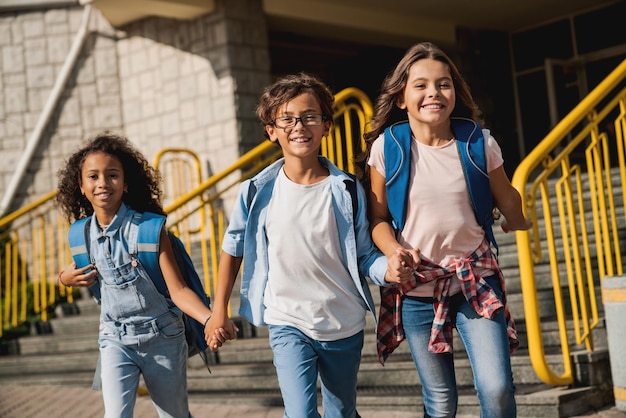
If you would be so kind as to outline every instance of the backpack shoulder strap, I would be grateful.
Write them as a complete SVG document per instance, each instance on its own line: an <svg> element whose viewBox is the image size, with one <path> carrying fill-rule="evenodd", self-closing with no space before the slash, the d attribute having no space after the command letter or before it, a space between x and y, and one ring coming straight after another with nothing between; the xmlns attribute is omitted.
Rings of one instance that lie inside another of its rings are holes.
<svg viewBox="0 0 626 418"><path fill-rule="evenodd" d="M349 172L345 171L343 172L351 178L344 180L346 187L351 196L352 204L353 224L354 224L357 216L358 210L358 205L357 186L356 182L358 181L355 175Z"/></svg>
<svg viewBox="0 0 626 418"><path fill-rule="evenodd" d="M384 152L387 200L394 230L398 231L402 229L404 225L408 195L408 189L410 169L411 130L408 122L404 121L392 125L384 130Z"/></svg>
<svg viewBox="0 0 626 418"><path fill-rule="evenodd" d="M68 241L70 248L70 252L74 262L78 268L85 267L91 263L89 252L90 238L89 231L92 217L89 216L76 221L70 225L68 233ZM100 300L100 293L99 282L93 285L90 288L95 299L99 302Z"/></svg>
<svg viewBox="0 0 626 418"><path fill-rule="evenodd" d="M256 194L257 190L256 186L253 180L251 178L250 182L247 195L247 204L248 210L253 199Z"/></svg>
<svg viewBox="0 0 626 418"><path fill-rule="evenodd" d="M87 237L89 233L88 229L90 224L91 216L76 221L70 225L68 233L68 240L71 254L75 263L78 268L81 268L91 263L90 262L87 243L88 241Z"/></svg>
<svg viewBox="0 0 626 418"><path fill-rule="evenodd" d="M471 201L477 221L484 230L488 241L497 249L498 247L493 233L492 226L494 222L493 215L493 210L494 204L490 185L485 152L485 141L481 127L474 121L470 119L460 118L452 118L452 127L456 140L466 180Z"/></svg>
<svg viewBox="0 0 626 418"><path fill-rule="evenodd" d="M160 233L165 223L165 216L149 212L137 213L133 220L138 226L136 243L137 247L137 257L154 283L160 293L166 296L168 295L167 288L161 270L159 262L159 243Z"/></svg>

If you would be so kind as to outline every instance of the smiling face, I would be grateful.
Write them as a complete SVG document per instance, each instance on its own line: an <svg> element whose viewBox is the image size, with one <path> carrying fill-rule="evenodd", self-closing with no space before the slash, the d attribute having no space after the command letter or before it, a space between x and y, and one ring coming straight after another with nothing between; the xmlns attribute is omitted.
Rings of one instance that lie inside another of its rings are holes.
<svg viewBox="0 0 626 418"><path fill-rule="evenodd" d="M434 127L448 122L456 103L455 90L450 71L447 65L441 61L430 59L422 59L417 61L410 67L406 86L402 98L397 102L398 107L407 111L409 120L413 122L424 123Z"/></svg>
<svg viewBox="0 0 626 418"><path fill-rule="evenodd" d="M317 126L311 124L322 114L322 110L316 96L310 93L303 93L280 107L274 116L277 118L284 118L289 117L298 118L294 126L290 128L281 128L273 124L266 126L266 130L271 141L278 142L282 149L285 157L292 156L302 157L313 156L317 159L317 155L320 147L322 138L328 134L331 122L326 120L322 120L321 124ZM305 123L309 120L309 124Z"/></svg>
<svg viewBox="0 0 626 418"><path fill-rule="evenodd" d="M123 195L127 187L124 176L124 170L122 165L118 158L112 155L97 151L86 156L81 168L81 172L80 187L81 191L90 202L99 221L111 220L121 205Z"/></svg>

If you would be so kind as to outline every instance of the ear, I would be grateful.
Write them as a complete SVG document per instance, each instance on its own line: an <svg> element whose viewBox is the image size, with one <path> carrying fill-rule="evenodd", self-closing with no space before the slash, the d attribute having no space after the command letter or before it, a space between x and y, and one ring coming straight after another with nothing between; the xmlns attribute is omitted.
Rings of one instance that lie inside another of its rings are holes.
<svg viewBox="0 0 626 418"><path fill-rule="evenodd" d="M395 101L395 103L398 108L403 110L406 109L406 105L402 96L399 96Z"/></svg>
<svg viewBox="0 0 626 418"><path fill-rule="evenodd" d="M265 126L266 134L267 132L270 141L275 143L279 142L278 141L276 133L276 128L272 125L269 124Z"/></svg>
<svg viewBox="0 0 626 418"><path fill-rule="evenodd" d="M323 136L328 136L330 131L330 128L332 124L332 120L327 120L325 121L324 122L324 127Z"/></svg>

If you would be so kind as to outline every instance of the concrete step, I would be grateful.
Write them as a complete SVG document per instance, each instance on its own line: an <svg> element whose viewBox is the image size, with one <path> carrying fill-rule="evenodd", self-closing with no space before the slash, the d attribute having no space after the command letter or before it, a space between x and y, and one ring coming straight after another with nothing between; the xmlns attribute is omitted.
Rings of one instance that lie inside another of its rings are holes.
<svg viewBox="0 0 626 418"><path fill-rule="evenodd" d="M591 387L579 388L552 388L546 385L523 385L517 384L516 400L518 409L518 418L563 418L583 414L588 411L601 408L613 401L610 391ZM408 412L422 411L423 401L419 385L395 386L391 384L383 387L367 387L359 385L357 399L358 408L373 410L388 410ZM267 406L282 406L282 399L279 390L260 387L243 392L230 390L226 385L220 389L200 390L196 387L190 387L189 392L191 402L213 403L237 405L238 404L251 404ZM474 389L470 387L460 387L459 394L458 415L478 417L480 412L476 395ZM390 382L395 382L395 375L389 375Z"/></svg>
<svg viewBox="0 0 626 418"><path fill-rule="evenodd" d="M47 354L29 355L22 355L0 356L0 378L3 379L8 376L12 378L30 377L40 375L57 375L66 373L83 372L94 372L99 354L97 349L82 352L64 353L51 352Z"/></svg>

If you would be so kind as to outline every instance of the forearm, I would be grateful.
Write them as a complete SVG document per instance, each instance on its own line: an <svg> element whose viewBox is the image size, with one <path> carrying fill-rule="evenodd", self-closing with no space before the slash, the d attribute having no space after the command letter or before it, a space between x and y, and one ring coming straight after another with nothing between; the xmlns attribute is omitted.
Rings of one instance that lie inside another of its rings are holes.
<svg viewBox="0 0 626 418"><path fill-rule="evenodd" d="M502 224L503 230L519 230L528 229L532 224L525 218L522 209L522 204L521 197L517 189L512 186L502 166L501 166L489 173L491 188L495 204L505 218Z"/></svg>
<svg viewBox="0 0 626 418"><path fill-rule="evenodd" d="M529 222L525 217L522 210L522 204L520 195L514 188L502 202L497 202L497 206L504 217L508 229L513 230L521 230L528 229Z"/></svg>
<svg viewBox="0 0 626 418"><path fill-rule="evenodd" d="M397 249L402 247L397 240L393 229L387 221L379 220L372 220L371 232L373 241L383 254L389 258L395 253Z"/></svg>
<svg viewBox="0 0 626 418"><path fill-rule="evenodd" d="M212 312L191 288L187 287L182 287L171 293L172 300L176 306L180 308L183 312L197 321L203 324L212 313Z"/></svg>
<svg viewBox="0 0 626 418"><path fill-rule="evenodd" d="M218 268L218 275L214 298L213 299L213 309L216 314L225 317L227 317L230 298L233 290L237 275L239 271L242 261L242 257L234 257L229 254L222 251L220 255L220 260Z"/></svg>

